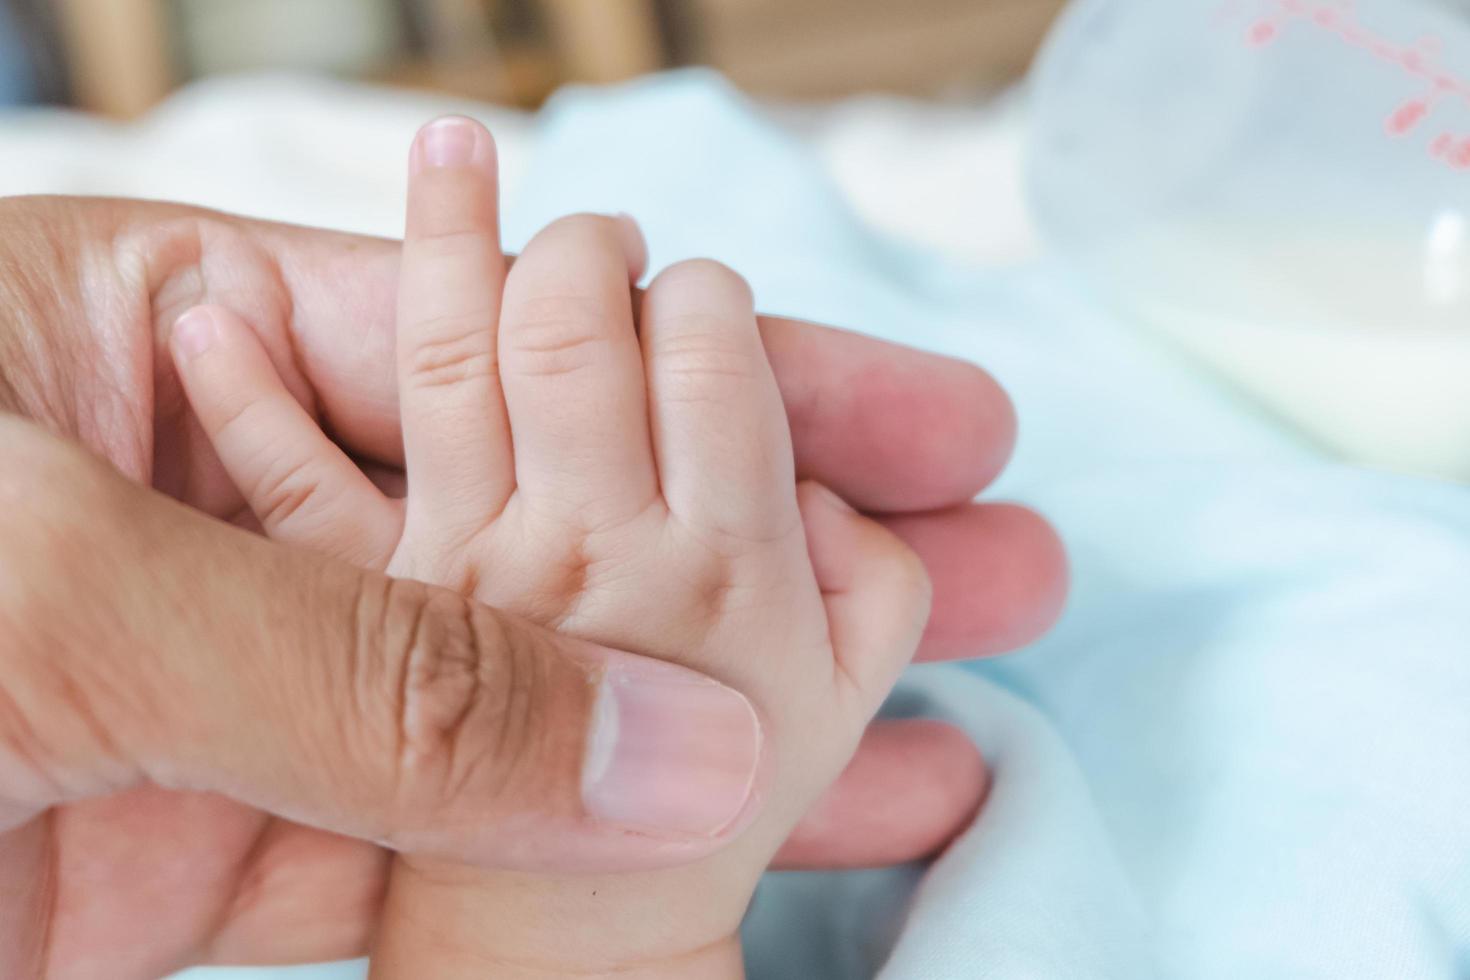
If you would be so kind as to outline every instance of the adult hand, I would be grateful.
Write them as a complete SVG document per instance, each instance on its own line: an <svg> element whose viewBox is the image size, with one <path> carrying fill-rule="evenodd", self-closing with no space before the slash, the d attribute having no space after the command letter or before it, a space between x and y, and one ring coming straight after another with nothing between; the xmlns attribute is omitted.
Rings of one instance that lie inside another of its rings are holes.
<svg viewBox="0 0 1470 980"><path fill-rule="evenodd" d="M0 478L0 977L155 977L184 965L201 929L236 930L262 912L249 879L224 893L235 901L220 910L218 881L198 874L218 860L208 847L249 832L266 868L294 874L280 848L305 861L348 844L334 832L418 855L540 872L639 870L702 858L733 837L728 807L691 826L689 808L670 818L666 797L640 814L638 786L700 787L738 809L762 760L760 724L746 697L686 668L564 636L442 589L364 571L230 527L127 480L90 453L13 416L0 415L7 465ZM117 876L136 865L127 851L156 835L169 835L169 854L130 886ZM216 809L207 792L310 823L257 830L247 808ZM331 906L350 890L312 917L321 941L362 926ZM297 933L272 949L274 956L314 955ZM132 917L106 916L118 887L135 901ZM598 766L600 793L583 795L585 764ZM109 797L138 791L134 806L109 806ZM181 791L174 806L160 804L159 790Z"/></svg>
<svg viewBox="0 0 1470 980"><path fill-rule="evenodd" d="M100 200L18 199L0 203L0 402L91 448L133 478L218 517L242 518L244 508L185 406L163 342L176 315L199 302L228 305L254 326L293 393L381 480L394 481L400 450L392 366L396 243L243 220L174 205ZM762 331L786 401L802 475L817 478L884 519L923 555L935 584L935 610L921 654L933 658L992 653L1023 643L1051 623L1065 590L1065 564L1053 533L1024 508L966 503L1003 467L1014 439L1014 416L1003 392L973 367L806 324L766 318ZM59 862L61 888L73 900L56 904L50 927L53 948L118 949L141 934L183 959L253 961L350 955L363 949L380 893L383 863L380 849L298 826L218 797L141 790L77 807L47 829L49 847L78 863ZM783 852L790 867L879 863L921 855L946 842L971 817L984 787L983 767L968 741L944 726L916 722L875 725L853 765ZM156 905L148 899L164 888L187 898Z"/></svg>

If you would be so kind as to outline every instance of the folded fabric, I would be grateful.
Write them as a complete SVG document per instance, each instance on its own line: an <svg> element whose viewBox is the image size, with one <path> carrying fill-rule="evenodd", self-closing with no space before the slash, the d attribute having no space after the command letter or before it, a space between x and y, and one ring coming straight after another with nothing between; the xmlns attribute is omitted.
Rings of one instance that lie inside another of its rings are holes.
<svg viewBox="0 0 1470 980"><path fill-rule="evenodd" d="M1334 463L1106 313L1056 266L985 273L884 241L853 217L818 163L710 75L672 75L616 90L566 92L548 108L504 225L512 248L548 219L572 209L631 212L645 225L654 267L697 254L724 259L749 276L763 309L833 322L985 364L1014 393L1023 422L1017 461L995 492L1040 508L1061 527L1075 561L1075 596L1059 630L1027 651L990 664L914 668L890 708L952 719L969 731L994 765L994 783L982 818L931 867L857 873L768 875L744 932L753 978L1034 979L1450 977L1470 970L1470 493L1460 487L1358 471ZM340 978L361 975L361 964L292 971L197 972L189 976Z"/></svg>

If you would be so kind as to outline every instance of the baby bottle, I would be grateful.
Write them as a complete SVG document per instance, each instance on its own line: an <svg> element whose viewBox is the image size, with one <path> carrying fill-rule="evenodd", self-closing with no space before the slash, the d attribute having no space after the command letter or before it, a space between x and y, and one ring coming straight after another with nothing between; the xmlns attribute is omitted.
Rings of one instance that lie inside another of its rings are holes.
<svg viewBox="0 0 1470 980"><path fill-rule="evenodd" d="M1028 165L1028 191L1044 236L1107 300L1326 445L1351 459L1412 472L1470 480L1470 15L1458 0L1079 0L1065 13L1042 53L1034 75L1035 127Z"/></svg>

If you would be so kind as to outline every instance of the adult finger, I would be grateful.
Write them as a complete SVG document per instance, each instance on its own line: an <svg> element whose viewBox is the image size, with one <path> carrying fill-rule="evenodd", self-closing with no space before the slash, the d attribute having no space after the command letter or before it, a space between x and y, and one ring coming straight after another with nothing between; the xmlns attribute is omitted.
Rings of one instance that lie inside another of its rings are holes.
<svg viewBox="0 0 1470 980"><path fill-rule="evenodd" d="M949 724L923 719L874 721L839 780L819 799L788 838L774 861L782 869L821 869L877 867L929 857L938 852L974 821L988 786L988 772L978 750L963 732Z"/></svg>
<svg viewBox="0 0 1470 980"><path fill-rule="evenodd" d="M215 794L180 794L143 786L136 790L61 808L50 818L31 822L51 828L49 847L41 847L63 895L40 931L47 938L49 977L161 977L200 963L255 964L328 961L363 955L380 911L391 854L375 844L275 818ZM0 905L0 938L4 935L9 906ZM4 977L32 975L8 971Z"/></svg>
<svg viewBox="0 0 1470 980"><path fill-rule="evenodd" d="M526 870L630 869L684 861L716 850L744 824L762 772L760 722L743 696L687 669L566 638L421 583L401 582L251 536L133 484L86 453L14 418L0 418L0 436L11 464L0 475L0 809L14 824L61 802L109 794L137 784L218 792L279 815L413 853Z"/></svg>
<svg viewBox="0 0 1470 980"><path fill-rule="evenodd" d="M881 522L920 556L933 584L933 604L916 660L923 661L966 659L993 655L1017 649L1045 634L1060 615L1068 591L1069 571L1065 549L1054 528L1035 512L1019 505L987 502L923 514L885 516Z"/></svg>

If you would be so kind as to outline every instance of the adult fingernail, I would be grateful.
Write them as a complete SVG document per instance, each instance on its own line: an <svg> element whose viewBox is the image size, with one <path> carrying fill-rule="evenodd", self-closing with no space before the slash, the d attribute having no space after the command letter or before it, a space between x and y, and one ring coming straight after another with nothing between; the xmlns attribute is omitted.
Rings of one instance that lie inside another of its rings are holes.
<svg viewBox="0 0 1470 980"><path fill-rule="evenodd" d="M611 661L601 680L584 764L582 794L587 813L601 821L648 832L707 837L719 835L743 814L754 790L762 749L762 726L750 702L739 692L677 665L636 658Z"/></svg>
<svg viewBox="0 0 1470 980"><path fill-rule="evenodd" d="M491 157L491 141L488 133L481 125L464 116L448 116L430 122L420 130L415 140L412 167L415 173L428 168L458 168L486 163Z"/></svg>
<svg viewBox="0 0 1470 980"><path fill-rule="evenodd" d="M206 308L194 308L185 312L174 324L171 336L173 347L186 361L191 360L206 352L214 343L218 335L218 327L212 314Z"/></svg>

